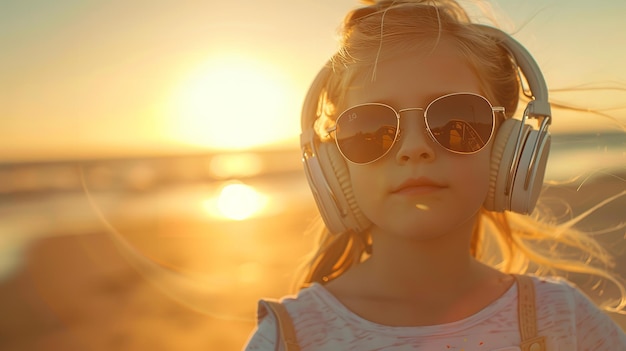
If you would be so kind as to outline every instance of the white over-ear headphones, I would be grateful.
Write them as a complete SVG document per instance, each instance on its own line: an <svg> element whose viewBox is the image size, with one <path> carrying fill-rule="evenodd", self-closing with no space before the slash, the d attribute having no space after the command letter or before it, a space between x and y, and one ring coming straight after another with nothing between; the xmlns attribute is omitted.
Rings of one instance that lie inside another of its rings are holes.
<svg viewBox="0 0 626 351"><path fill-rule="evenodd" d="M481 25L477 25L509 52L517 64L528 84L531 100L526 106L522 119L506 119L498 129L493 146L491 160L490 188L484 206L487 210L501 212L506 210L526 214L530 213L534 208L542 187L550 145L550 135L547 130L551 120L551 109L548 100L548 90L542 74L535 60L523 46L509 35L495 28ZM320 94L333 70L328 63L318 74L310 88L304 102L301 119L301 144L305 174L322 217L329 231L336 234L349 230L360 232L366 230L371 224L358 207L354 197L345 160L341 156L334 143L321 142L314 129L314 124L317 117ZM524 122L529 118L538 118L539 128L535 129Z"/></svg>

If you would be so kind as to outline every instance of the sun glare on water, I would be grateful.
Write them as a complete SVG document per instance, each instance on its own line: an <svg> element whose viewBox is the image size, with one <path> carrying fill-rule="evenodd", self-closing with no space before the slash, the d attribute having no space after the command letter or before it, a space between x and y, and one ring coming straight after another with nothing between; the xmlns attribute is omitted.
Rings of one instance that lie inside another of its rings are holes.
<svg viewBox="0 0 626 351"><path fill-rule="evenodd" d="M243 149L280 142L296 135L299 127L299 105L300 101L291 81L277 66L256 59L233 55L211 59L205 64L190 72L187 79L183 81L176 93L171 114L172 126L169 132L176 140L188 144L218 149Z"/></svg>
<svg viewBox="0 0 626 351"><path fill-rule="evenodd" d="M215 217L233 220L244 220L252 217L260 213L266 207L268 200L267 196L257 191L254 187L238 182L231 182L224 185L216 198L207 199L203 204L204 208L207 212Z"/></svg>

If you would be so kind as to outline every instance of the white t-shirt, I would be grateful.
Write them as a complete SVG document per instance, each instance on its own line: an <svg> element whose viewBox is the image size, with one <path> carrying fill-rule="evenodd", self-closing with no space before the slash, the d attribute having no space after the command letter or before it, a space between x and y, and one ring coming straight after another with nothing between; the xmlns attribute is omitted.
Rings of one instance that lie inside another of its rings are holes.
<svg viewBox="0 0 626 351"><path fill-rule="evenodd" d="M498 299L476 314L458 321L441 325L410 327L394 327L382 325L363 319L346 308L320 284L314 284L308 288L301 290L296 297L283 298L283 302L293 321L301 350L407 350L478 351L508 351L519 350L520 338L518 324L516 283ZM539 336L545 336L547 350L587 350L626 351L626 336L619 326L567 281L557 278L541 278L533 277L536 293L537 319ZM274 350L277 333L274 316L270 313L260 323L247 344L245 351L261 350L266 351Z"/></svg>

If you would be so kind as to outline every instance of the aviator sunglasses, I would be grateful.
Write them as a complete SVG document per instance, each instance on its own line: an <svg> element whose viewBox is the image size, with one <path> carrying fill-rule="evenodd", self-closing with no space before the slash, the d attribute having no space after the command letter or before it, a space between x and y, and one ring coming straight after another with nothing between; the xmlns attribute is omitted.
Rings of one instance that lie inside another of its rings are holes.
<svg viewBox="0 0 626 351"><path fill-rule="evenodd" d="M334 126L328 129L329 133L334 132L335 139L338 149L345 159L356 164L367 164L378 160L387 154L398 139L400 134L400 114L407 111L422 110L427 131L432 140L447 150L459 154L472 154L481 150L489 141L494 133L495 125L495 112L504 112L504 107L493 107L487 99L479 95L471 93L454 93L439 97L428 104L426 108L405 108L397 111L391 106L380 103L364 103L349 108L339 115Z"/></svg>

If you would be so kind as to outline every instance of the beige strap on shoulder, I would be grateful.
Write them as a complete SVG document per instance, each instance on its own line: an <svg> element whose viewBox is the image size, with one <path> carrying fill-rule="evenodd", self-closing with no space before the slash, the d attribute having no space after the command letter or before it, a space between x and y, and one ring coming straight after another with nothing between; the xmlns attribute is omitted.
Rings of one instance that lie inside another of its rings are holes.
<svg viewBox="0 0 626 351"><path fill-rule="evenodd" d="M264 317L267 309L270 309L277 321L278 335L277 343L283 344L279 350L292 351L299 351L300 349L298 344L294 327L291 319L284 305L278 301L270 300L261 300L259 303L259 320Z"/></svg>
<svg viewBox="0 0 626 351"><path fill-rule="evenodd" d="M517 282L518 292L518 313L521 342L520 347L522 351L546 351L545 338L546 337L537 335L537 326L534 283L531 277L524 275L514 275Z"/></svg>

